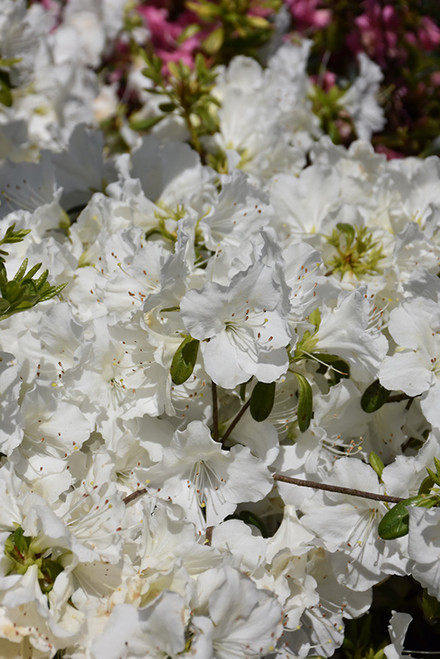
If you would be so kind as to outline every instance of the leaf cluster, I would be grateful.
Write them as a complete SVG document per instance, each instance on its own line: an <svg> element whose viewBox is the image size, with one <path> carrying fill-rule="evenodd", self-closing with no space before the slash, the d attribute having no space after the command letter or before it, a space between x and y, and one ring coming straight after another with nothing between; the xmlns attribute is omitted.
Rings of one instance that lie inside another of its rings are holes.
<svg viewBox="0 0 440 659"><path fill-rule="evenodd" d="M355 127L351 118L341 105L340 100L346 92L345 88L340 87L336 84L327 91L317 84L313 84L309 96L312 106L313 113L319 118L321 127L324 133L328 134L334 143L339 144L352 141L356 136L356 132Z"/></svg>
<svg viewBox="0 0 440 659"><path fill-rule="evenodd" d="M10 562L10 567L9 574L25 574L28 568L35 563L38 567L38 579L40 587L43 593L48 594L52 589L56 578L64 569L62 565L55 561L50 556L46 556L33 546L33 538L29 536L25 536L22 527L18 526L14 532L9 535L5 542L5 554Z"/></svg>
<svg viewBox="0 0 440 659"><path fill-rule="evenodd" d="M0 248L0 321L16 313L29 309L39 303L50 299L59 294L67 284L52 286L47 280L49 274L47 269L38 277L34 277L41 267L41 262L28 269L28 258L24 259L13 278L9 281L5 264L5 257L9 253ZM22 241L30 230L15 230L15 223L7 229L4 237L0 241L0 245L16 243Z"/></svg>
<svg viewBox="0 0 440 659"><path fill-rule="evenodd" d="M169 77L164 74L163 60L154 54L150 56L144 53L146 65L143 70L143 75L153 81L153 87L149 89L150 93L164 96L167 100L159 104L160 114L141 121L131 121L131 127L135 130L148 130L172 113L176 114L184 120L190 136L190 143L200 155L204 156L200 142L201 137L214 134L218 129L217 108L221 106L219 101L212 93L217 75L216 71L208 68L204 58L201 54L196 55L194 71L181 61L168 63Z"/></svg>

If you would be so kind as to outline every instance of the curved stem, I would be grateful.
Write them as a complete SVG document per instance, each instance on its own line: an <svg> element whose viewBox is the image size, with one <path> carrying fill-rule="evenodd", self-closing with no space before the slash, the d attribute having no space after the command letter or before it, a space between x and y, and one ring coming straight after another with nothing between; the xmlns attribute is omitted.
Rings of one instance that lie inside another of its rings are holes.
<svg viewBox="0 0 440 659"><path fill-rule="evenodd" d="M278 481L306 487L355 496L378 501L382 501L392 503L398 503L405 500L404 498L378 494L360 490L327 484L285 476L281 474L274 474L273 478Z"/></svg>
<svg viewBox="0 0 440 659"><path fill-rule="evenodd" d="M222 446L224 444L246 411L250 405L250 397L247 402L242 407L234 418L224 434L222 438Z"/></svg>

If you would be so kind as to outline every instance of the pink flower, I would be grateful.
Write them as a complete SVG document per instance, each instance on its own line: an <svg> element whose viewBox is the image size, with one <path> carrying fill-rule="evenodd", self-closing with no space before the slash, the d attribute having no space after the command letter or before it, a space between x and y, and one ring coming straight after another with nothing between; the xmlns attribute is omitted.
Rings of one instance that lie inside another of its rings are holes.
<svg viewBox="0 0 440 659"><path fill-rule="evenodd" d="M378 63L379 65L384 66L388 58L394 58L401 55L398 46L398 34L401 23L400 19L394 7L390 5L383 6L375 0L366 0L364 4L365 8L365 12L356 18L355 23L357 30L349 35L346 40L349 48L356 54L363 51L367 53L369 57Z"/></svg>
<svg viewBox="0 0 440 659"><path fill-rule="evenodd" d="M315 9L319 2L319 0L286 0L286 3L289 8L294 20L294 27L296 31L303 32L308 30L311 28L324 28L330 24L332 16L331 11L327 9Z"/></svg>
<svg viewBox="0 0 440 659"><path fill-rule="evenodd" d="M169 20L169 14L166 8L153 6L140 6L136 9L141 15L145 21L147 26L150 31L152 44L157 55L165 62L164 71L165 75L168 69L166 64L171 61L181 61L188 66L192 67L194 63L194 53L199 48L201 40L206 36L206 31L201 31L186 39L179 41L183 32L187 26L196 23L196 18L193 12L185 11L181 12L175 21Z"/></svg>
<svg viewBox="0 0 440 659"><path fill-rule="evenodd" d="M389 148L383 144L378 144L375 148L376 153L380 153L385 155L388 160L395 159L401 159L405 157L405 154L394 150Z"/></svg>
<svg viewBox="0 0 440 659"><path fill-rule="evenodd" d="M440 43L440 30L434 22L429 17L423 16L421 19L421 25L418 32L420 43L423 49L429 51L434 50Z"/></svg>

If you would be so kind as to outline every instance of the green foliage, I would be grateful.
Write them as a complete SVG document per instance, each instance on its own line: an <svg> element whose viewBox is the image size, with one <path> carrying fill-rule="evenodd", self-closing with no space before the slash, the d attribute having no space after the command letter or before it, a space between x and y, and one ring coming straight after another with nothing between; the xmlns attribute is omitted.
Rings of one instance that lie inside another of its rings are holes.
<svg viewBox="0 0 440 659"><path fill-rule="evenodd" d="M298 382L298 400L297 415L298 425L301 432L305 432L309 427L313 414L313 393L310 384L307 379L303 374L293 371L292 371Z"/></svg>
<svg viewBox="0 0 440 659"><path fill-rule="evenodd" d="M369 457L369 462L371 466L377 474L379 478L380 482L382 479L382 475L384 467L384 464L380 457L374 452L370 452Z"/></svg>
<svg viewBox="0 0 440 659"><path fill-rule="evenodd" d="M214 28L202 42L202 49L214 64L227 64L236 55L243 55L256 58L258 49L265 45L272 36L274 27L270 19L273 14L279 10L282 4L281 0L188 0L185 6L197 15L202 27L210 27ZM269 14L269 19L261 15L261 10L266 10Z"/></svg>
<svg viewBox="0 0 440 659"><path fill-rule="evenodd" d="M253 419L258 422L261 422L267 419L271 412L274 404L276 382L269 383L257 382L252 392L250 402L250 412Z"/></svg>
<svg viewBox="0 0 440 659"><path fill-rule="evenodd" d="M358 619L349 621L346 626L346 632L342 648L339 654L343 654L347 659L386 659L382 648L387 644L383 642L380 647L376 649L372 640L373 632L372 628L373 618L372 614L367 614Z"/></svg>
<svg viewBox="0 0 440 659"><path fill-rule="evenodd" d="M312 105L312 112L319 118L322 131L329 135L334 143L339 144L347 141L348 138L353 139L356 137L356 131L353 123L350 117L340 103L340 98L348 91L335 85L326 91L318 85L313 85L312 90L309 95Z"/></svg>
<svg viewBox="0 0 440 659"><path fill-rule="evenodd" d="M400 502L390 509L383 518L379 525L379 535L384 539L392 539L406 535L409 529L409 518L408 507L412 506L430 508L436 506L440 506L440 459L434 458L435 471L427 467L428 476L422 482L419 488L418 495L411 497Z"/></svg>
<svg viewBox="0 0 440 659"><path fill-rule="evenodd" d="M173 383L177 385L183 384L191 375L194 369L197 358L199 344L199 340L193 338L189 335L187 335L177 349L173 357L170 371Z"/></svg>
<svg viewBox="0 0 440 659"><path fill-rule="evenodd" d="M350 374L349 365L337 355L334 355L322 353L312 353L311 358L321 363L321 367L317 371L323 374L327 373L328 380L330 386L333 386L341 381L341 379L348 378Z"/></svg>
<svg viewBox="0 0 440 659"><path fill-rule="evenodd" d="M9 281L5 265L5 257L9 253L0 248L0 320L7 318L13 314L33 307L40 302L48 300L59 294L67 284L63 284L56 286L51 286L47 280L48 270L44 271L38 278L33 278L43 264L36 264L27 271L28 259L24 259L13 278ZM4 237L0 241L0 245L16 243L22 241L30 230L15 230L15 223L7 229Z"/></svg>
<svg viewBox="0 0 440 659"><path fill-rule="evenodd" d="M382 539L389 540L404 536L408 533L409 527L409 519L408 506L432 508L436 501L424 495L418 495L404 500L398 503L389 510L382 519L378 528L379 534Z"/></svg>
<svg viewBox="0 0 440 659"><path fill-rule="evenodd" d="M0 104L1 104L7 107L11 107L13 103L12 89L12 85L10 79L8 69L20 62L20 58L4 58L0 57Z"/></svg>
<svg viewBox="0 0 440 659"><path fill-rule="evenodd" d="M25 536L22 527L18 527L15 531L9 535L5 542L5 556L10 560L10 565L9 574L25 574L28 568L35 563L38 567L38 579L40 587L43 593L47 594L52 590L56 577L64 570L63 566L46 555L48 553L39 551L34 545L33 537Z"/></svg>
<svg viewBox="0 0 440 659"><path fill-rule="evenodd" d="M21 242L28 233L30 233L30 230L19 230L15 231L15 223L8 227L4 236L0 241L0 245L11 244ZM4 257L8 255L8 252L0 248L0 263L5 263L5 259Z"/></svg>
<svg viewBox="0 0 440 659"><path fill-rule="evenodd" d="M7 107L11 107L13 103L13 100L11 91L11 87L8 74L0 70L0 104L1 104Z"/></svg>
<svg viewBox="0 0 440 659"><path fill-rule="evenodd" d="M380 384L379 380L375 380L372 384L370 384L364 392L361 399L361 404L362 410L368 413L373 413L379 409L387 402L390 395L390 391L386 389Z"/></svg>
<svg viewBox="0 0 440 659"><path fill-rule="evenodd" d="M168 99L159 105L159 109L162 114L137 122L132 120L130 125L135 130L148 130L171 113L175 113L184 120L190 136L190 143L199 154L203 162L207 159L200 143L200 137L214 134L218 129L217 108L221 106L219 100L211 94L214 87L217 74L214 70L209 69L202 55L198 54L195 60L195 67L193 71L181 61L168 63L170 76L166 77L163 73L163 62L158 56L154 55L149 56L144 53L146 65L143 71L143 75L150 79L154 86L148 90L151 93L163 96Z"/></svg>
<svg viewBox="0 0 440 659"><path fill-rule="evenodd" d="M327 261L326 264L332 274L340 274L341 278L347 273L352 273L358 278L362 278L369 274L381 274L382 270L378 263L384 258L383 248L373 237L371 232L365 227L354 226L344 223L338 223L330 236L327 237L328 243L335 248L336 254L333 258Z"/></svg>

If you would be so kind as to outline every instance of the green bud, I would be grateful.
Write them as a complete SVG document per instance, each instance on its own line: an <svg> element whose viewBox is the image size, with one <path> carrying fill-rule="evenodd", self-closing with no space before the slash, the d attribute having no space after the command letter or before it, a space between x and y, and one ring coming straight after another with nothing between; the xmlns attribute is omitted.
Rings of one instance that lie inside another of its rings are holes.
<svg viewBox="0 0 440 659"><path fill-rule="evenodd" d="M311 387L305 376L297 372L293 372L297 379L298 383L298 400L297 415L298 425L301 432L305 432L309 427L313 413L313 395Z"/></svg>
<svg viewBox="0 0 440 659"><path fill-rule="evenodd" d="M197 358L199 344L199 340L195 339L188 335L179 346L174 355L173 358L170 371L173 383L177 385L183 384L191 375L194 369Z"/></svg>
<svg viewBox="0 0 440 659"><path fill-rule="evenodd" d="M380 480L382 479L382 475L384 467L384 464L380 457L374 452L370 452L369 457L369 462L371 466L377 474Z"/></svg>

